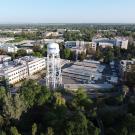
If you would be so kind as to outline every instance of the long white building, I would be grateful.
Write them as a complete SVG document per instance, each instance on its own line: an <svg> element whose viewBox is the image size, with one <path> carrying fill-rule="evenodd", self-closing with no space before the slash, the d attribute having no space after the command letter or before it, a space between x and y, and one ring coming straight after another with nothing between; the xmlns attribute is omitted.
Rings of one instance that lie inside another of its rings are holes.
<svg viewBox="0 0 135 135"><path fill-rule="evenodd" d="M120 37L110 38L112 39L108 38L95 38L95 36L92 40L92 42L98 44L96 45L100 46L104 48L107 47L111 47L115 46L119 47L123 49L127 49L128 47L128 39L124 37Z"/></svg>
<svg viewBox="0 0 135 135"><path fill-rule="evenodd" d="M11 61L11 57L7 55L0 55L0 63Z"/></svg>
<svg viewBox="0 0 135 135"><path fill-rule="evenodd" d="M96 49L96 44L92 43L93 42L79 41L69 41L65 42L65 48L69 48L73 51L84 52L86 52L86 48L89 47L93 50L95 51Z"/></svg>
<svg viewBox="0 0 135 135"><path fill-rule="evenodd" d="M33 57L29 58L29 56L27 59L23 59L26 61L26 64L28 68L28 74L31 75L39 71L40 71L46 67L46 65L45 58L37 58Z"/></svg>
<svg viewBox="0 0 135 135"><path fill-rule="evenodd" d="M1 37L0 39L0 43L6 43L6 42L14 40L14 38L12 37Z"/></svg>
<svg viewBox="0 0 135 135"><path fill-rule="evenodd" d="M0 49L1 49L8 53L16 53L18 49L16 46L9 44L0 44Z"/></svg>
<svg viewBox="0 0 135 135"><path fill-rule="evenodd" d="M7 62L0 65L0 78L4 78L3 77L8 80L9 84L14 84L28 77L29 76L30 76L42 70L46 67L45 58L39 58L31 56L26 56L19 59L15 59L14 61L11 61L7 63Z"/></svg>

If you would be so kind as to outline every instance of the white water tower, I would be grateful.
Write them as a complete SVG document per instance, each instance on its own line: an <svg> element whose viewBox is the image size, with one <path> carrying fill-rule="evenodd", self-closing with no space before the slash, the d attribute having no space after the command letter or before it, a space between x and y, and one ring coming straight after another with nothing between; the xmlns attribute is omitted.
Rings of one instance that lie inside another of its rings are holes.
<svg viewBox="0 0 135 135"><path fill-rule="evenodd" d="M60 56L59 51L60 53L59 45L56 43L50 43L49 45L48 43L47 50L47 70L46 81L46 85L51 88L54 89L61 85L62 83L61 67Z"/></svg>

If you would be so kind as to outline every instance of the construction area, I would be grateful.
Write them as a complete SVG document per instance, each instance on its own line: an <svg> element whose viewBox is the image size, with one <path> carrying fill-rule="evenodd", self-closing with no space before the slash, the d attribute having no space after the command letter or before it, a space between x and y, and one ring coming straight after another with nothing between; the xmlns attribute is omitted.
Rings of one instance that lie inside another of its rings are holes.
<svg viewBox="0 0 135 135"><path fill-rule="evenodd" d="M90 60L85 60L81 62L78 62L80 61L75 62L70 66L66 68L62 69L62 78L64 86L64 88L72 90L76 90L80 87L83 87L89 90L92 89L108 89L113 88L113 85L117 83L117 80L115 79L112 80L112 75L107 73L107 71L106 71L108 67L105 66L107 65L102 64L98 61Z"/></svg>
<svg viewBox="0 0 135 135"><path fill-rule="evenodd" d="M71 77L76 79L76 80L80 81L84 83L89 83L93 81L97 81L101 79L102 77L102 73L105 67L101 65L100 64L100 63L96 61L91 61L85 60L82 62L76 62L70 67L63 70L62 75L65 76Z"/></svg>

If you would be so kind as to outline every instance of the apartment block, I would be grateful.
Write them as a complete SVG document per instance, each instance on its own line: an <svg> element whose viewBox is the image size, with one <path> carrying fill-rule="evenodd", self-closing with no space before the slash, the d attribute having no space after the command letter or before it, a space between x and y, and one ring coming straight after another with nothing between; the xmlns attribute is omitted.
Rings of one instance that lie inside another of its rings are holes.
<svg viewBox="0 0 135 135"><path fill-rule="evenodd" d="M4 78L3 77L8 80L9 84L14 84L26 78L28 78L28 76L30 76L42 70L46 67L45 58L39 58L31 56L27 56L17 59L13 60L15 61L11 61L5 64L5 63L4 61L1 65L0 63L0 78Z"/></svg>
<svg viewBox="0 0 135 135"><path fill-rule="evenodd" d="M126 78L126 74L127 72L131 72L132 71L132 67L135 66L135 59L131 59L133 60L122 60L120 61L119 70L122 78Z"/></svg>

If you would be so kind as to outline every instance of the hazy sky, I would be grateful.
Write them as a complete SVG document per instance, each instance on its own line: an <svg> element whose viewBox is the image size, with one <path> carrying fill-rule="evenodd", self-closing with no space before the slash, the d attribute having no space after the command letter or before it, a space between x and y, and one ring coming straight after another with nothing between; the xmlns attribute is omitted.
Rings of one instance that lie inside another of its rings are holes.
<svg viewBox="0 0 135 135"><path fill-rule="evenodd" d="M0 0L0 23L135 23L135 0Z"/></svg>

